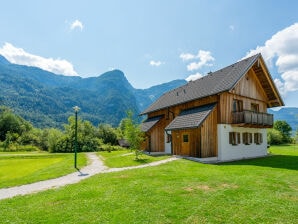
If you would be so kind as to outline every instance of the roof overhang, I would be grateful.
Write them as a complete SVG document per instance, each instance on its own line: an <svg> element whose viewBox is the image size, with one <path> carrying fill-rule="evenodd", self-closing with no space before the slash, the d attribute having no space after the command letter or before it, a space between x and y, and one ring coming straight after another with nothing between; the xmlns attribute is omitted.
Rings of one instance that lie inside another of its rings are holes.
<svg viewBox="0 0 298 224"><path fill-rule="evenodd" d="M261 55L260 56L258 60L252 67L252 68L256 75L259 81L263 88L268 99L268 107L275 107L284 106L284 103L275 84L263 59Z"/></svg>
<svg viewBox="0 0 298 224"><path fill-rule="evenodd" d="M154 116L156 117L147 118L141 125L141 131L146 132L148 132L152 127L158 123L163 116Z"/></svg>
<svg viewBox="0 0 298 224"><path fill-rule="evenodd" d="M212 103L214 104L210 104L182 111L165 129L167 131L177 130L186 129L190 129L199 128L215 107L217 103Z"/></svg>

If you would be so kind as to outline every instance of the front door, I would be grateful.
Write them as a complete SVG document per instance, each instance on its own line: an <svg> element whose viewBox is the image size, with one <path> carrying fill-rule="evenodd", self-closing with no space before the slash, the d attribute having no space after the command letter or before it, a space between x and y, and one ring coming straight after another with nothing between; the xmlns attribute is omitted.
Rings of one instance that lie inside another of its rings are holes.
<svg viewBox="0 0 298 224"><path fill-rule="evenodd" d="M181 135L181 155L188 156L190 155L190 137L189 132L182 132Z"/></svg>

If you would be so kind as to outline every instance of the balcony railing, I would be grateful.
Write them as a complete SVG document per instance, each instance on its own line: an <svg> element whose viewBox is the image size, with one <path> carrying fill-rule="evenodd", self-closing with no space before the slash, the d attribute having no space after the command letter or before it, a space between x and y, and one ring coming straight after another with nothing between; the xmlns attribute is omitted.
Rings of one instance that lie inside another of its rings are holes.
<svg viewBox="0 0 298 224"><path fill-rule="evenodd" d="M232 123L235 124L251 125L268 127L272 127L273 125L273 115L271 114L254 112L252 111L244 111L240 112L232 112Z"/></svg>

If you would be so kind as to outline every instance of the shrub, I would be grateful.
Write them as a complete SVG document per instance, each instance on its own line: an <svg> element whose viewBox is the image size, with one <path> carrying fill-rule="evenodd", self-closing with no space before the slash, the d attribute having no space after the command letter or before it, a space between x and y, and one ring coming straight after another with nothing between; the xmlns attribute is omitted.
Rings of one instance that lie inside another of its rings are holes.
<svg viewBox="0 0 298 224"><path fill-rule="evenodd" d="M273 129L268 129L267 136L267 140L268 144L273 145L278 145L283 143L283 137L279 130Z"/></svg>

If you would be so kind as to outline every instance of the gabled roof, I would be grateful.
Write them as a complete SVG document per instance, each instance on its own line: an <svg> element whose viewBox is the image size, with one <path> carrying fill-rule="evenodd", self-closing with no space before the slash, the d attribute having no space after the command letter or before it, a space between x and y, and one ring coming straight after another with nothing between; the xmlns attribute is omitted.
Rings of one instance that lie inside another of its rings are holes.
<svg viewBox="0 0 298 224"><path fill-rule="evenodd" d="M268 91L266 92L268 99L273 96L274 100L279 102L268 106L282 106L283 103L262 58L261 54L256 54L256 55L249 57L231 65L212 73L211 72L207 75L197 80L188 83L182 86L168 92L163 95L156 101L144 111L140 114L142 115L172 106L177 105L198 99L209 96L215 95L224 92L232 90L239 81L248 71L256 63L260 58L263 65L261 77L258 79L262 78L266 81L264 85L268 85Z"/></svg>
<svg viewBox="0 0 298 224"><path fill-rule="evenodd" d="M213 110L216 104L217 103L212 103L214 104L210 104L190 109L182 111L165 129L166 130L172 130L187 129L198 128Z"/></svg>
<svg viewBox="0 0 298 224"><path fill-rule="evenodd" d="M155 117L149 118L144 121L141 125L141 131L146 132L150 130L154 125L158 123L158 121L164 116L157 116Z"/></svg>

